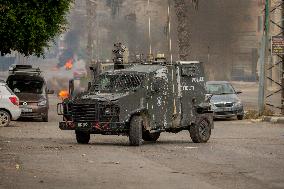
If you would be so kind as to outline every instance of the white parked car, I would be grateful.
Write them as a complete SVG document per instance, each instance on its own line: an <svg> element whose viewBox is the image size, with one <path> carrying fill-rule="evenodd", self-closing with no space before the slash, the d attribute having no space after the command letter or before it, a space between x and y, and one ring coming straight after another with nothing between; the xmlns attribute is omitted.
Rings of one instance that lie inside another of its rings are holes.
<svg viewBox="0 0 284 189"><path fill-rule="evenodd" d="M14 94L6 84L5 82L0 80L0 127L3 126L8 126L11 120L16 120L20 117L21 113L21 110L19 106L19 101L18 97Z"/></svg>

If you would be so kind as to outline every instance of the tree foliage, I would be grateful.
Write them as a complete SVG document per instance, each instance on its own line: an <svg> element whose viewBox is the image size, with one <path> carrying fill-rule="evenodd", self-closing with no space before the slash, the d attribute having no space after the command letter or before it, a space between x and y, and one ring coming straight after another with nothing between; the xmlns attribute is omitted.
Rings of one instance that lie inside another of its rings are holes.
<svg viewBox="0 0 284 189"><path fill-rule="evenodd" d="M44 48L49 46L49 42L54 39L54 37L60 33L65 30L66 24L66 15L70 8L72 0L0 0L0 47L1 55L9 54L12 51L17 51L27 56L32 55L41 56L44 52Z"/></svg>

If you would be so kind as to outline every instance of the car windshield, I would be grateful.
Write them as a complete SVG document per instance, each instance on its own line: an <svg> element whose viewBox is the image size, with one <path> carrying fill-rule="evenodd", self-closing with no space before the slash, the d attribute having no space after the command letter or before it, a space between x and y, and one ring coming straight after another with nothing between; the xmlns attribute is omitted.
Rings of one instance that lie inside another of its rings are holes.
<svg viewBox="0 0 284 189"><path fill-rule="evenodd" d="M137 88L142 84L143 79L143 75L125 74L112 74L114 75L102 74L104 75L100 75L97 81L94 86L93 85L91 89L92 91L111 92L123 92L136 89Z"/></svg>
<svg viewBox="0 0 284 189"><path fill-rule="evenodd" d="M15 93L31 93L42 94L43 90L43 81L35 80L10 80L8 84L11 90Z"/></svg>
<svg viewBox="0 0 284 189"><path fill-rule="evenodd" d="M235 91L231 85L232 84L227 83L223 83L221 84L208 84L206 85L206 89L208 94L218 95L225 94L234 94L235 92Z"/></svg>

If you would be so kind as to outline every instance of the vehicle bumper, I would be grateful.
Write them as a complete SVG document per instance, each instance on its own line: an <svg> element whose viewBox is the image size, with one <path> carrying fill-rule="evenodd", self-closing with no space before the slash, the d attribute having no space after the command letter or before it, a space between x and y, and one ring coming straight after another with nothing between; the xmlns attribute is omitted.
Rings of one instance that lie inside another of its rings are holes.
<svg viewBox="0 0 284 189"><path fill-rule="evenodd" d="M21 109L17 107L18 108L16 108L11 111L10 110L11 115L11 119L13 120L17 120L21 115Z"/></svg>
<svg viewBox="0 0 284 189"><path fill-rule="evenodd" d="M26 107L21 106L19 107L22 109L21 116L19 117L24 118L41 118L45 116L48 112L48 107L44 106L24 106ZM31 109L31 112L24 112L23 109Z"/></svg>
<svg viewBox="0 0 284 189"><path fill-rule="evenodd" d="M106 133L118 133L125 132L127 129L125 123L112 122L110 123L103 122L89 123L91 122L85 123L76 123L71 121L68 121L64 122L59 122L59 128L62 130L80 130L87 131L91 133L101 133L99 134ZM86 124L87 126L84 125Z"/></svg>
<svg viewBox="0 0 284 189"><path fill-rule="evenodd" d="M229 118L241 115L244 115L244 112L243 107L239 107L241 108L234 108L221 110L219 109L214 110L214 118Z"/></svg>

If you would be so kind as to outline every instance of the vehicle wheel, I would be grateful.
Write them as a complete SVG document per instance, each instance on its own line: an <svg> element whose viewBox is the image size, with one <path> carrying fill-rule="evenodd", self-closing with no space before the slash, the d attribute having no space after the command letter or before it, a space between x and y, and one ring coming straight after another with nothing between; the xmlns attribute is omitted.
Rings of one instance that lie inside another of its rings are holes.
<svg viewBox="0 0 284 189"><path fill-rule="evenodd" d="M160 133L159 132L153 133L148 132L150 131L146 131L142 133L142 137L144 141L157 141L160 136Z"/></svg>
<svg viewBox="0 0 284 189"><path fill-rule="evenodd" d="M196 143L206 143L209 139L211 135L211 127L210 123L206 118L202 117L196 121L196 123L190 126L190 136L193 142Z"/></svg>
<svg viewBox="0 0 284 189"><path fill-rule="evenodd" d="M244 119L244 115L237 115L237 119L239 120L243 120Z"/></svg>
<svg viewBox="0 0 284 189"><path fill-rule="evenodd" d="M10 114L6 111L4 110L0 110L0 127L3 126L4 127L8 126L11 120L11 118Z"/></svg>
<svg viewBox="0 0 284 189"><path fill-rule="evenodd" d="M48 122L48 114L45 114L42 118L43 123L44 122Z"/></svg>
<svg viewBox="0 0 284 189"><path fill-rule="evenodd" d="M77 143L82 144L88 144L90 140L90 133L79 131L75 131Z"/></svg>
<svg viewBox="0 0 284 189"><path fill-rule="evenodd" d="M142 132L143 118L140 116L133 116L130 122L129 137L129 139L130 145L134 146L138 146L142 144Z"/></svg>
<svg viewBox="0 0 284 189"><path fill-rule="evenodd" d="M63 115L63 121L72 121L72 116L67 116Z"/></svg>

